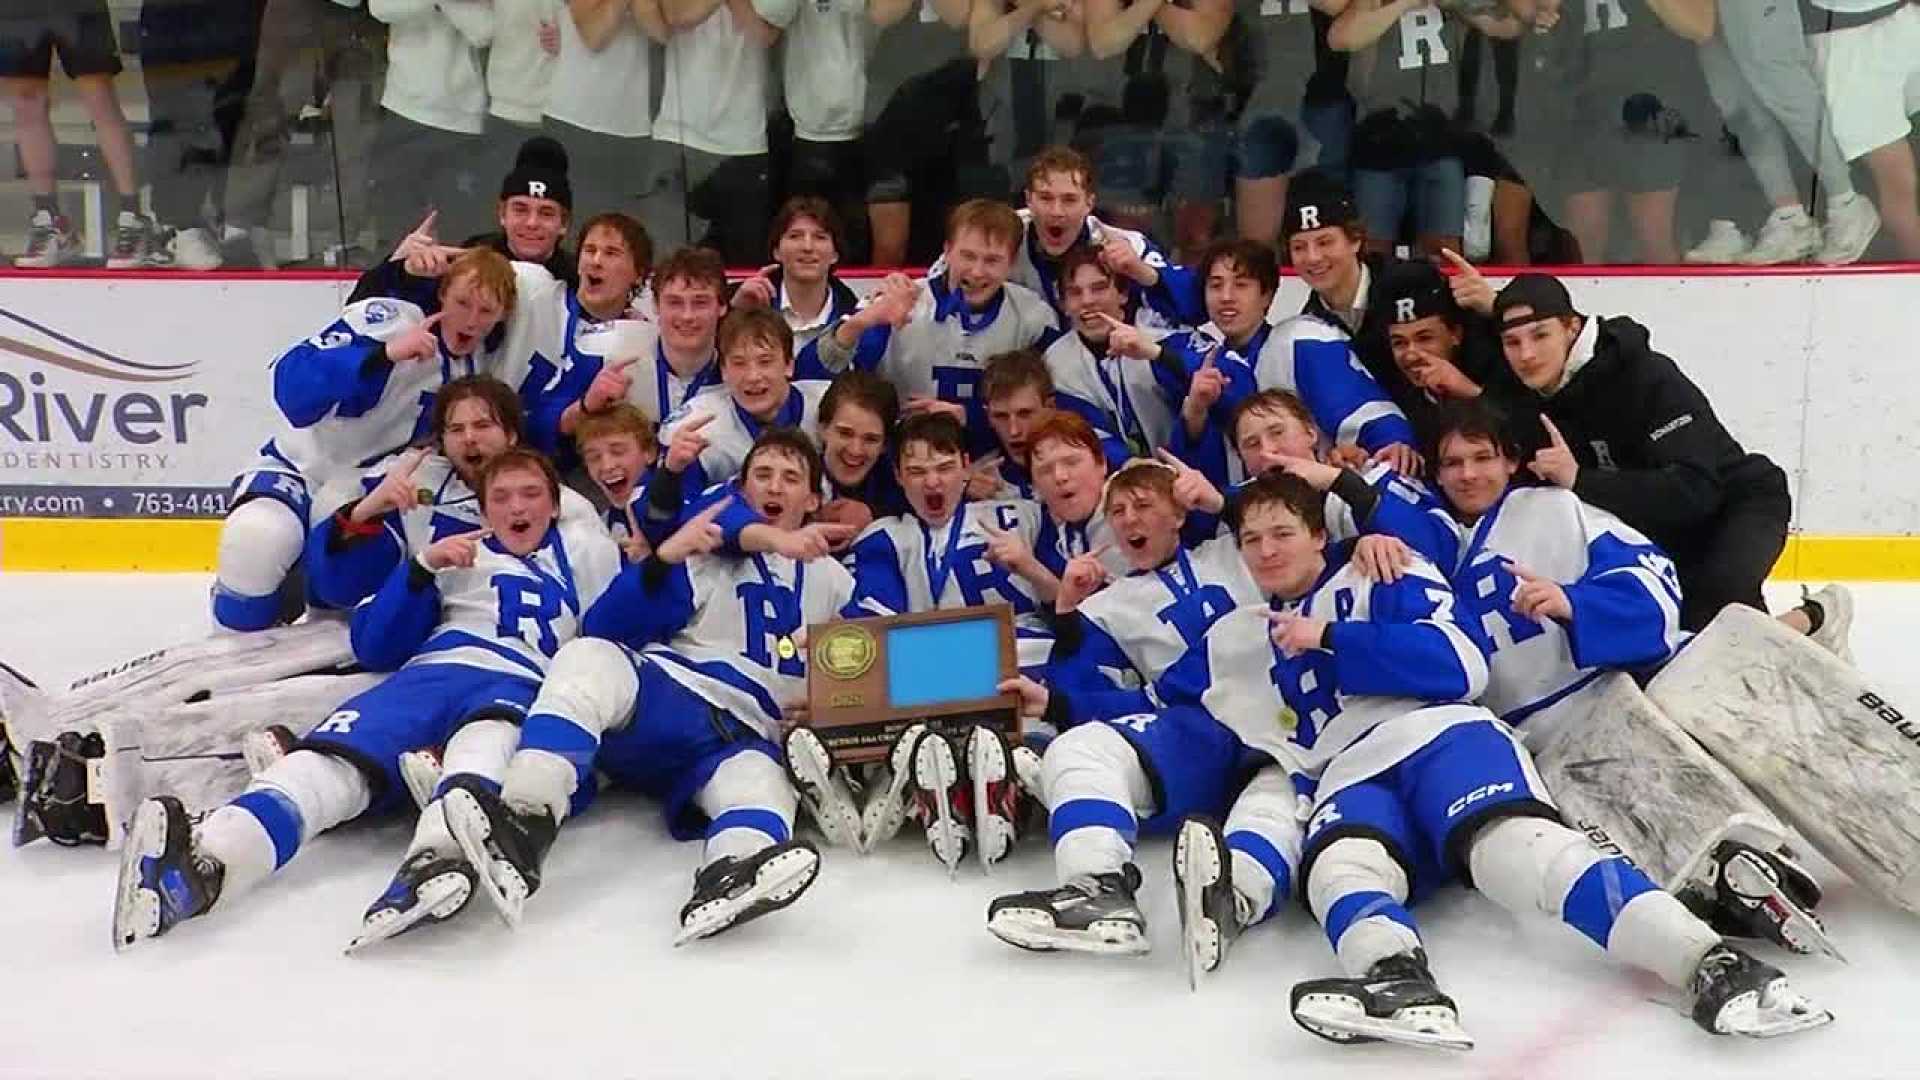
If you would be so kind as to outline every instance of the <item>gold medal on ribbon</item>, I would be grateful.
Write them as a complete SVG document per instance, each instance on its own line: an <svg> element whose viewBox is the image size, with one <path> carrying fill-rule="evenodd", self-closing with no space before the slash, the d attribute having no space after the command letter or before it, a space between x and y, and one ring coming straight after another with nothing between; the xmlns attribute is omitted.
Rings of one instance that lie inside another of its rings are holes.
<svg viewBox="0 0 1920 1080"><path fill-rule="evenodd" d="M792 660L798 653L797 647L791 636L783 635L777 639L776 650L778 657L782 660Z"/></svg>

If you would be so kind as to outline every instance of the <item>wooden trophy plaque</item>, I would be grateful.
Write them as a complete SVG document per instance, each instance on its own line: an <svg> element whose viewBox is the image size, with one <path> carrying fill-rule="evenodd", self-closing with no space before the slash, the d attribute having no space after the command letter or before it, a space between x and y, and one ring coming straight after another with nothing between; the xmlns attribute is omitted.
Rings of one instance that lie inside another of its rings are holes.
<svg viewBox="0 0 1920 1080"><path fill-rule="evenodd" d="M883 760L900 731L918 721L951 735L977 724L997 729L1015 743L1021 735L1017 696L998 693L998 683L1018 673L1011 608L1004 604L895 616L833 621L809 626L808 695L811 725L837 764L855 764Z"/></svg>

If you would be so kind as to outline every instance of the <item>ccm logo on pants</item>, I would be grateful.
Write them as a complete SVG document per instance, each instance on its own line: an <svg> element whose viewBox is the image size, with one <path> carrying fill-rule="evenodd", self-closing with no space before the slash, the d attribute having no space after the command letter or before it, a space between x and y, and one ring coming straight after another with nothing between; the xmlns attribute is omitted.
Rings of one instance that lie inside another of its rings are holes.
<svg viewBox="0 0 1920 1080"><path fill-rule="evenodd" d="M1457 816L1468 807L1491 796L1514 792L1514 785L1511 781L1483 786L1476 789L1449 805L1447 812L1448 819Z"/></svg>

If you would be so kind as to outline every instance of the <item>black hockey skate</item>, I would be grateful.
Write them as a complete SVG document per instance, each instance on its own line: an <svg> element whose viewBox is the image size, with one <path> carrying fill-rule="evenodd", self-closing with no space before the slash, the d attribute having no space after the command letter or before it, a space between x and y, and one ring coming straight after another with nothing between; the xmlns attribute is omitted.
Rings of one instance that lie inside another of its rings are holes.
<svg viewBox="0 0 1920 1080"><path fill-rule="evenodd" d="M224 879L224 865L195 851L192 821L178 798L163 796L143 802L135 812L122 850L113 926L113 945L117 951L164 933L183 920L203 915L218 900Z"/></svg>
<svg viewBox="0 0 1920 1080"><path fill-rule="evenodd" d="M1135 898L1141 879L1138 869L1129 862L1118 871L1075 877L1054 890L1011 894L992 901L988 913L988 930L1005 942L1032 951L1064 950L1107 955L1145 955L1150 949L1145 920Z"/></svg>
<svg viewBox="0 0 1920 1080"><path fill-rule="evenodd" d="M90 799L89 772L105 755L104 741L98 733L61 732L52 742L35 740L24 749L25 773L21 785L21 804L16 813L12 843L19 847L43 837L63 846L104 845L109 837L105 806Z"/></svg>
<svg viewBox="0 0 1920 1080"><path fill-rule="evenodd" d="M0 722L0 806L10 802L17 796L19 785L14 759L14 752L4 722Z"/></svg>
<svg viewBox="0 0 1920 1080"><path fill-rule="evenodd" d="M1677 895L1694 913L1721 935L1766 940L1800 955L1823 955L1845 962L1814 910L1821 898L1821 887L1804 868L1781 851L1768 852L1731 839L1718 844L1705 863L1705 880L1690 881Z"/></svg>
<svg viewBox="0 0 1920 1080"><path fill-rule="evenodd" d="M476 873L479 884L508 926L519 925L526 901L540 886L542 865L557 836L558 824L546 809L526 813L506 804L489 786L475 778L464 776L454 779L440 801L451 833Z"/></svg>
<svg viewBox="0 0 1920 1080"><path fill-rule="evenodd" d="M834 765L828 752L816 733L806 727L796 727L787 734L784 747L785 769L799 796L826 842L832 846L863 850L861 813L854 802L844 777L844 768Z"/></svg>
<svg viewBox="0 0 1920 1080"><path fill-rule="evenodd" d="M805 840L791 840L771 846L745 858L723 857L702 868L696 876L693 894L681 911L681 928L673 944L677 947L695 939L709 937L792 904L817 877L820 861L818 851Z"/></svg>
<svg viewBox="0 0 1920 1080"><path fill-rule="evenodd" d="M931 853L948 869L950 876L956 873L972 843L973 789L962 769L952 744L938 732L927 730L915 742L911 756L913 816L924 826Z"/></svg>
<svg viewBox="0 0 1920 1080"><path fill-rule="evenodd" d="M1724 943L1705 953L1691 980L1692 1000L1691 1014L1695 1023L1710 1033L1762 1038L1782 1036L1831 1023L1834 1016L1791 988L1781 971Z"/></svg>
<svg viewBox="0 0 1920 1080"><path fill-rule="evenodd" d="M1339 1044L1385 1041L1421 1047L1469 1050L1474 1046L1472 1038L1461 1028L1455 1003L1439 990L1429 970L1424 950L1417 949L1410 953L1391 956L1376 962L1363 979L1338 978L1311 980L1296 984L1291 995L1292 1016L1305 1030Z"/></svg>
<svg viewBox="0 0 1920 1080"><path fill-rule="evenodd" d="M927 729L924 724L913 724L901 732L889 750L887 762L869 788L871 792L862 810L861 827L864 850L870 851L894 837L906 819L912 778L913 751L920 737Z"/></svg>
<svg viewBox="0 0 1920 1080"><path fill-rule="evenodd" d="M1174 876L1190 989L1196 989L1200 973L1215 971L1246 922L1239 911L1240 903L1233 886L1231 858L1219 827L1208 818L1191 817L1183 821L1175 841Z"/></svg>
<svg viewBox="0 0 1920 1080"><path fill-rule="evenodd" d="M457 915L470 901L477 876L475 868L459 853L448 854L424 847L407 858L384 893L370 906L364 916L362 930L345 948L350 954L366 946L432 923L443 922Z"/></svg>
<svg viewBox="0 0 1920 1080"><path fill-rule="evenodd" d="M982 870L990 872L994 864L1007 856L1018 839L1028 800L1005 741L998 731L977 726L969 729L966 739L967 765L965 770L971 781L972 833Z"/></svg>

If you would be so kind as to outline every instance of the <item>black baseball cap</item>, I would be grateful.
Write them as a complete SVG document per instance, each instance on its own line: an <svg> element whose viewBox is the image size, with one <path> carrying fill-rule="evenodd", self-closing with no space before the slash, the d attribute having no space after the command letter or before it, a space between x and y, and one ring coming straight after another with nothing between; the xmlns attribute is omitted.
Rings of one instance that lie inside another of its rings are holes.
<svg viewBox="0 0 1920 1080"><path fill-rule="evenodd" d="M1574 307L1565 285L1558 279L1550 275L1535 273L1517 275L1496 295L1492 315L1502 331L1550 318L1577 318L1583 316ZM1510 310L1521 307L1530 308L1530 313L1509 318Z"/></svg>
<svg viewBox="0 0 1920 1080"><path fill-rule="evenodd" d="M1395 324L1407 324L1432 316L1440 316L1457 323L1460 316L1450 288L1442 274L1428 262L1403 262L1391 266L1383 276L1380 289L1385 314Z"/></svg>
<svg viewBox="0 0 1920 1080"><path fill-rule="evenodd" d="M1297 233L1316 229L1345 226L1358 218L1350 192L1343 183L1325 172L1311 171L1295 177L1289 186L1283 222L1283 235L1289 238Z"/></svg>
<svg viewBox="0 0 1920 1080"><path fill-rule="evenodd" d="M536 136L526 140L519 149L514 166L503 182L500 193L501 201L516 196L548 199L558 203L570 212L572 208L572 196L568 177L569 159L564 147L557 141L547 136Z"/></svg>

